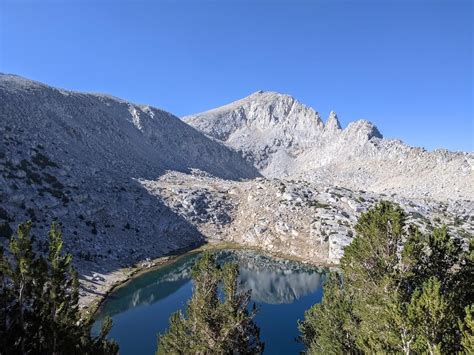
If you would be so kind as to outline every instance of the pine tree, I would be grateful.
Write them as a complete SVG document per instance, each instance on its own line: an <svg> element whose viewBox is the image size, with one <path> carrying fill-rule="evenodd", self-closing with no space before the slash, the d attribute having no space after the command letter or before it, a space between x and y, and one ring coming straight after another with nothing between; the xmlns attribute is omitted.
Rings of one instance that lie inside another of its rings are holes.
<svg viewBox="0 0 474 355"><path fill-rule="evenodd" d="M461 241L449 235L446 228L434 229L433 233L423 234L414 226L406 226L404 212L397 205L387 202L381 202L360 217L356 226L357 236L345 250L341 263L342 281L331 276L325 286L325 292L322 303L315 306L305 314L305 320L300 324L301 338L310 353L362 352L367 353L440 353L461 351L465 343L469 345L469 313L459 326L457 319L464 319L464 308L473 303L473 247L472 237L469 251L464 251ZM461 341L460 327L464 333Z"/></svg>
<svg viewBox="0 0 474 355"><path fill-rule="evenodd" d="M383 201L367 212L361 215L356 226L357 237L345 250L341 263L344 277L344 286L353 296L353 334L358 348L365 352L392 352L403 351L404 346L403 331L407 331L407 327L404 323L403 308L399 307L399 295L394 291L400 286L399 251L402 244L405 221L405 214L399 206Z"/></svg>
<svg viewBox="0 0 474 355"><path fill-rule="evenodd" d="M9 342L8 335L9 337L9 323L10 321L7 317L7 313L2 310L6 310L8 306L9 307L12 302L12 295L9 288L7 288L7 284L8 280L6 276L6 272L8 271L7 264L4 253L4 249L0 245L0 349L6 349Z"/></svg>
<svg viewBox="0 0 474 355"><path fill-rule="evenodd" d="M298 324L299 329L301 334L299 339L308 349L308 354L337 354L348 353L355 348L355 340L350 331L352 326L351 322L352 308L351 299L344 289L341 276L336 273L330 273L325 283L324 291L325 295L321 303L315 305L305 312L305 319Z"/></svg>
<svg viewBox="0 0 474 355"><path fill-rule="evenodd" d="M449 303L441 293L441 282L435 277L430 277L423 285L422 289L418 289L413 293L411 302L408 306L408 318L410 323L414 325L415 340L413 347L416 351L421 353L440 354L443 340L447 340L443 338L449 336L446 325L450 323L449 318L452 316L449 311Z"/></svg>
<svg viewBox="0 0 474 355"><path fill-rule="evenodd" d="M72 342L69 338L75 335L75 326L80 320L78 309L79 294L77 273L72 266L72 257L69 253L63 255L62 250L63 244L61 231L58 228L56 223L53 223L49 233L49 250L47 262L49 266L47 288L44 287L42 316L52 319L44 329L47 333L48 345L45 347L55 353L60 349L65 350Z"/></svg>
<svg viewBox="0 0 474 355"><path fill-rule="evenodd" d="M459 327L461 331L462 335L461 343L466 354L474 354L474 304L466 307L465 310L465 315L464 322L459 321Z"/></svg>
<svg viewBox="0 0 474 355"><path fill-rule="evenodd" d="M205 253L194 266L192 274L194 285L193 295L187 306L186 316L179 311L170 316L170 326L168 331L159 337L157 354L181 354L185 353L208 354L257 354L263 352L263 345L259 337L259 329L253 320L256 313L255 307L249 312L248 307L250 299L250 291L242 292L238 291L238 267L234 264L225 264L222 268L217 264L213 254ZM222 286L223 300L218 296Z"/></svg>
<svg viewBox="0 0 474 355"><path fill-rule="evenodd" d="M62 235L56 224L52 225L49 234L49 252L47 257L35 253L30 236L31 222L19 225L16 235L12 237L9 247L11 256L7 257L2 249L0 253L0 341L1 349L8 349L7 353L18 354L116 354L118 350L117 343L105 339L111 327L111 320L105 322L100 335L96 338L90 335L91 325L88 320L81 319L78 306L79 296L79 285L77 273L72 266L72 256L62 252Z"/></svg>
<svg viewBox="0 0 474 355"><path fill-rule="evenodd" d="M39 303L39 291L43 286L45 281L43 276L44 264L41 259L36 258L30 237L31 222L19 225L16 236L13 236L9 244L9 248L13 258L14 262L10 264L5 259L3 262L4 280L2 294L8 295L10 302L6 307L6 312L2 312L6 320L6 341L9 345L8 348L13 352L17 352L23 354L28 350L32 348L35 343L39 341L39 335L37 331L40 325L39 312L36 311Z"/></svg>

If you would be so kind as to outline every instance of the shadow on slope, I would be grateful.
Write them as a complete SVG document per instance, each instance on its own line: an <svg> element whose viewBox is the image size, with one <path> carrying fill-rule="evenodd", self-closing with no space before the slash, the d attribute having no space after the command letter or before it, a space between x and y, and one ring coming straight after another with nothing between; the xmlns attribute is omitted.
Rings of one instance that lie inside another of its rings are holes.
<svg viewBox="0 0 474 355"><path fill-rule="evenodd" d="M12 228L30 218L34 223L33 231L42 247L50 224L55 219L63 224L66 249L74 254L77 266L84 275L90 275L94 272L106 273L148 258L152 258L184 248L196 246L204 242L204 238L196 228L166 207L160 199L149 194L139 183L138 179L154 180L167 170L187 172L191 169L200 169L218 177L236 180L258 176L257 170L245 162L239 154L199 132L168 113L151 107L135 105L109 96L77 93L57 89L15 76L0 74L0 171L0 202Z"/></svg>

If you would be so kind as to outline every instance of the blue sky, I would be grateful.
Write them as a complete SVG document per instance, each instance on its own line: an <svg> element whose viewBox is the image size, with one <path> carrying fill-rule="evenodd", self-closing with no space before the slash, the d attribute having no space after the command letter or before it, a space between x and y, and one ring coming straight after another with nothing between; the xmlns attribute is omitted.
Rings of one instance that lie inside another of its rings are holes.
<svg viewBox="0 0 474 355"><path fill-rule="evenodd" d="M471 0L386 0L240 1L235 0L205 1L145 1L86 1L48 1L0 0L0 72L13 73L61 87L79 91L104 92L136 102L150 104L181 116L210 109L240 98L260 89L288 93L317 110L325 120L331 108L337 112L344 127L349 121L361 118L372 120L386 137L399 138L410 144L433 149L441 146L454 150L474 150L473 83L473 6Z"/></svg>

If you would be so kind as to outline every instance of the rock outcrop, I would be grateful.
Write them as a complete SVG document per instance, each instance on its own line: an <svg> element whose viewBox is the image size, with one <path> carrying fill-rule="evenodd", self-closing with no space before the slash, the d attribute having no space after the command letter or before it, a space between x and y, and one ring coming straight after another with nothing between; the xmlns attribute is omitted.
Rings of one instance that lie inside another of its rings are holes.
<svg viewBox="0 0 474 355"><path fill-rule="evenodd" d="M147 191L161 200L171 210L194 225L204 235L214 239L229 241L266 251L275 255L283 255L314 263L327 264L337 264L343 253L344 247L351 243L354 237L354 227L360 214L381 200L388 200L398 203L408 213L408 220L419 226L421 230L426 231L447 224L452 234L460 239L474 233L474 202L461 200L445 202L429 199L411 199L396 195L390 196L370 192L362 190L354 191L345 188L309 182L302 180L287 180L258 178L250 181L238 182L229 181L198 173L190 174L169 172L155 181L139 181Z"/></svg>

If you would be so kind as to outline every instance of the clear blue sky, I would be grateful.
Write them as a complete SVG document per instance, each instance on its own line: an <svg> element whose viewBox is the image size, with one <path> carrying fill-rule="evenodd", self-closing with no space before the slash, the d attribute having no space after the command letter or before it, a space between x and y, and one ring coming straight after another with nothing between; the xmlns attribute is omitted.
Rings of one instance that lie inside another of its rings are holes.
<svg viewBox="0 0 474 355"><path fill-rule="evenodd" d="M365 118L374 122L385 136L430 149L444 147L454 150L474 150L473 83L473 6L471 0L320 1L261 1L257 0L183 1L104 1L46 1L0 0L0 71L24 76L56 86L79 91L102 92L165 109L179 116L202 111L233 101L261 89L288 93L319 111L325 120L331 108L337 112L343 125L355 119Z"/></svg>

